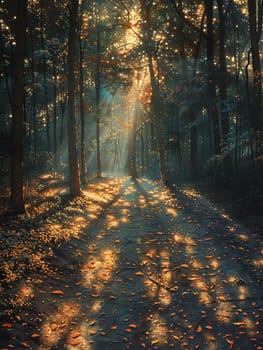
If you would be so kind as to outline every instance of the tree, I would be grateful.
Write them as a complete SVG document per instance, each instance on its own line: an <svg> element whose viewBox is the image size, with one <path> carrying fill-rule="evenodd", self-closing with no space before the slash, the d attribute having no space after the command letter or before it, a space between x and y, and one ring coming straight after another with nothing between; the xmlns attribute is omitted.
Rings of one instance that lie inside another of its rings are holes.
<svg viewBox="0 0 263 350"><path fill-rule="evenodd" d="M71 0L69 7L69 26L68 49L68 151L69 173L69 179L70 195L75 196L80 195L80 187L78 167L76 140L75 99L75 89L76 83L75 70L77 61L76 59L77 51L76 44L78 41L77 23L78 13L78 0Z"/></svg>
<svg viewBox="0 0 263 350"><path fill-rule="evenodd" d="M27 0L16 0L16 15L15 38L16 45L15 50L15 61L14 82L13 89L12 118L11 147L11 185L10 208L15 214L20 214L25 212L23 185L23 162L24 140L24 98L25 94L24 89L24 84L25 80L24 73L24 68L26 40L26 26L27 4Z"/></svg>
<svg viewBox="0 0 263 350"><path fill-rule="evenodd" d="M260 49L259 44L262 31L263 2L262 0L258 1L258 7L255 0L248 0L249 22L250 33L251 47L252 58L253 76L253 106L252 123L254 130L255 135L255 139L256 157L262 156L263 152L263 107L262 100L263 102L262 93L262 74L261 70Z"/></svg>

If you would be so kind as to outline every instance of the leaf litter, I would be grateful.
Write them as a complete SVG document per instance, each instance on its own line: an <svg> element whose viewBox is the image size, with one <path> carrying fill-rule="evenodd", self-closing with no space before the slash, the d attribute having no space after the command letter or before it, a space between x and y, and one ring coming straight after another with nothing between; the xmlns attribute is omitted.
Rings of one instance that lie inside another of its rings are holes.
<svg viewBox="0 0 263 350"><path fill-rule="evenodd" d="M1 268L5 287L1 302L5 309L1 326L6 332L6 340L2 347L20 346L35 349L41 342L49 350L64 338L66 348L86 349L92 343L95 350L110 346L122 349L123 342L127 349L141 348L162 349L173 347L195 349L211 342L216 343L222 348L248 348L249 344L258 350L261 339L263 304L259 294L259 280L252 277L242 265L229 265L229 247L225 240L229 224L224 225L219 217L217 226L211 225L208 213L211 209L199 198L176 197L157 183L152 184L143 179L137 186L128 181L104 181L94 184L79 198L66 200L58 195L41 205L39 214L35 208L32 217L4 224L4 233L1 239L5 248ZM256 301L253 305L241 295L243 283L229 283L231 279L244 282L249 291L249 297ZM232 244L249 257L249 248L238 246L239 240ZM124 209L130 220L119 220L120 211ZM239 258L234 249L231 261L236 262ZM24 331L28 326L32 330L27 337ZM235 232L231 228L231 235L244 229L236 227ZM206 237L208 228L211 237ZM20 290L20 298L15 298ZM22 341L17 345L22 333ZM216 272L210 273L211 267ZM187 213L191 208L192 214Z"/></svg>

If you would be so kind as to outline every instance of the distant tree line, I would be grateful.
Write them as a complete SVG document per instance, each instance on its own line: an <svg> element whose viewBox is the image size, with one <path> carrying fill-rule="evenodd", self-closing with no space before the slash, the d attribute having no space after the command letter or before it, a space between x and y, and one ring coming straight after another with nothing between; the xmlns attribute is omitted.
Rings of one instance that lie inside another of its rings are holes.
<svg viewBox="0 0 263 350"><path fill-rule="evenodd" d="M228 184L262 186L263 172L263 158L262 39L263 1L249 0L208 0L159 0L155 1L141 0L80 1L18 0L2 2L0 10L0 134L1 144L0 153L1 189L10 188L10 209L17 213L24 212L24 197L25 185L44 172L52 173L54 177L63 175L72 195L79 195L82 184L86 184L90 176L101 177L104 172L127 173L135 179L140 176L160 178L167 183L188 179L202 179Z"/></svg>

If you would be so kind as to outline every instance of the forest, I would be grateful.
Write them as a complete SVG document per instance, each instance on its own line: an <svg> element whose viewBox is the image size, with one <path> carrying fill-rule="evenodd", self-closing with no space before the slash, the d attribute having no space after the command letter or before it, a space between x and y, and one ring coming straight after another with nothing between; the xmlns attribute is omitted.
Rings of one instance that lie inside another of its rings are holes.
<svg viewBox="0 0 263 350"><path fill-rule="evenodd" d="M0 280L0 349L84 349L88 350L127 349L166 349L170 348L211 350L222 349L262 349L263 319L263 245L263 109L262 52L263 0L257 0L67 0L1 0L0 6Z"/></svg>

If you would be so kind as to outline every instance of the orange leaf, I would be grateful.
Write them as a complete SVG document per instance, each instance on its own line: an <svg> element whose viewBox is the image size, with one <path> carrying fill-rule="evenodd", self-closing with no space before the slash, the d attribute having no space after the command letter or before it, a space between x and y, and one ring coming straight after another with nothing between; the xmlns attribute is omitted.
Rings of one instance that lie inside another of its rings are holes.
<svg viewBox="0 0 263 350"><path fill-rule="evenodd" d="M51 294L58 295L64 295L64 292L61 290L55 290L51 292L53 293Z"/></svg>
<svg viewBox="0 0 263 350"><path fill-rule="evenodd" d="M230 349L232 349L234 345L234 340L232 340L226 337L226 342L230 345Z"/></svg>
<svg viewBox="0 0 263 350"><path fill-rule="evenodd" d="M98 298L100 295L97 293L91 293L91 296L95 298Z"/></svg>
<svg viewBox="0 0 263 350"><path fill-rule="evenodd" d="M141 276L143 275L143 272L141 271L139 271L135 273L136 275Z"/></svg>
<svg viewBox="0 0 263 350"><path fill-rule="evenodd" d="M12 324L9 323L5 323L1 325L3 326L1 327L8 328L12 327Z"/></svg>
<svg viewBox="0 0 263 350"><path fill-rule="evenodd" d="M133 328L137 328L137 325L133 323L128 325L130 326L129 327Z"/></svg>
<svg viewBox="0 0 263 350"><path fill-rule="evenodd" d="M182 264L178 267L183 268L188 268L189 266L189 265L185 263L183 264Z"/></svg>
<svg viewBox="0 0 263 350"><path fill-rule="evenodd" d="M205 328L209 330L212 330L214 328L210 325L206 325Z"/></svg>
<svg viewBox="0 0 263 350"><path fill-rule="evenodd" d="M116 330L118 327L119 326L115 325L111 327L112 330Z"/></svg>
<svg viewBox="0 0 263 350"><path fill-rule="evenodd" d="M51 326L51 330L54 331L58 328L58 325L56 324L52 324Z"/></svg>
<svg viewBox="0 0 263 350"><path fill-rule="evenodd" d="M74 339L80 336L81 334L82 333L75 331L77 332L73 332L71 335L72 338Z"/></svg>
<svg viewBox="0 0 263 350"><path fill-rule="evenodd" d="M197 333L201 333L202 331L202 327L199 325L196 330Z"/></svg>
<svg viewBox="0 0 263 350"><path fill-rule="evenodd" d="M40 335L36 333L34 333L34 335L33 333L31 337L34 338L38 338Z"/></svg>
<svg viewBox="0 0 263 350"><path fill-rule="evenodd" d="M23 342L22 341L21 346L25 347L29 347L29 344L27 342Z"/></svg>

